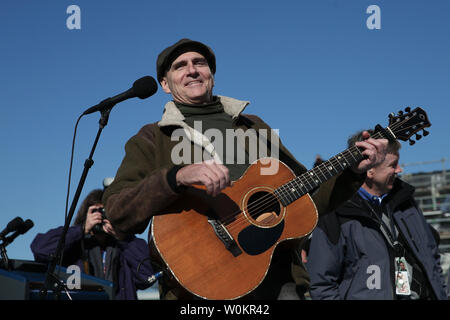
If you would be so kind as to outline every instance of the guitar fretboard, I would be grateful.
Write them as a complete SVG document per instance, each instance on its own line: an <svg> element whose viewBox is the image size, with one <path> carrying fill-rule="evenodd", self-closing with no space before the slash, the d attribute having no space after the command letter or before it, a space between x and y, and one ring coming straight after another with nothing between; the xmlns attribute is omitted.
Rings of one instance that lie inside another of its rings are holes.
<svg viewBox="0 0 450 320"><path fill-rule="evenodd" d="M298 199L307 193L312 191L331 178L342 172L348 168L360 162L364 157L358 147L354 146L325 161L303 174L298 176L289 182L276 189L274 193L278 198L283 206L286 206ZM371 136L374 138L381 138L383 135L379 132Z"/></svg>

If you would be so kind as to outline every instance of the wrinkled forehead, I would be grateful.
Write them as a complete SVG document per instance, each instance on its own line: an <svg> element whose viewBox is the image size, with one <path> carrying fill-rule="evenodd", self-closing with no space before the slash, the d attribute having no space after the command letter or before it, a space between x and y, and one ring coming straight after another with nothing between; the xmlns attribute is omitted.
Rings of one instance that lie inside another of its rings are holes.
<svg viewBox="0 0 450 320"><path fill-rule="evenodd" d="M169 69L174 65L178 63L192 61L203 61L207 62L207 60L201 53L193 51L189 51L181 54L173 60L169 67Z"/></svg>
<svg viewBox="0 0 450 320"><path fill-rule="evenodd" d="M185 44L187 45L180 46L172 52L168 58L166 68L167 66L167 71L173 63L181 57L188 53L194 53L200 55L205 58L206 56L202 49L197 46L190 44Z"/></svg>

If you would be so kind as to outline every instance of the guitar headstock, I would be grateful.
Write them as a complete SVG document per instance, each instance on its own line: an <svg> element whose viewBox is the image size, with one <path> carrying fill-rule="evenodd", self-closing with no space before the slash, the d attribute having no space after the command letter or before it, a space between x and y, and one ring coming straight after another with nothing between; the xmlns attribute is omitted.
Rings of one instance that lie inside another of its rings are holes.
<svg viewBox="0 0 450 320"><path fill-rule="evenodd" d="M413 110L408 106L404 111L399 111L397 115L391 113L389 116L389 125L388 127L393 134L394 134L395 138L400 140L405 141L409 140L410 145L412 145L416 142L411 138L415 133L415 139L419 140L424 136L426 136L430 133L424 129L431 126L426 113L422 108L418 107ZM423 129L423 131L421 136L418 132Z"/></svg>

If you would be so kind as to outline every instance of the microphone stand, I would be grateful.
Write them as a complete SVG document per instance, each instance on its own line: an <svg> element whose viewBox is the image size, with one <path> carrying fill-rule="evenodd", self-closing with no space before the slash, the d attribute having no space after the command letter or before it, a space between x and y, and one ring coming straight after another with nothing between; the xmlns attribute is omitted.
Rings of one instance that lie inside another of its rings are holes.
<svg viewBox="0 0 450 320"><path fill-rule="evenodd" d="M111 104L108 109L100 110L101 116L99 123L99 128L93 145L89 157L85 161L84 168L67 217L65 223L62 234L59 240L55 255L52 255L47 272L46 271L45 281L39 293L41 299L47 299L48 290L54 289L56 299L59 299L59 291L62 289L66 289L66 284L59 280L58 276L54 274L58 262L61 258L64 250L65 239L82 190L90 168L91 168L94 163L92 159L98 142L103 129L108 123L109 115L111 110L115 104ZM108 98L100 103L108 103Z"/></svg>

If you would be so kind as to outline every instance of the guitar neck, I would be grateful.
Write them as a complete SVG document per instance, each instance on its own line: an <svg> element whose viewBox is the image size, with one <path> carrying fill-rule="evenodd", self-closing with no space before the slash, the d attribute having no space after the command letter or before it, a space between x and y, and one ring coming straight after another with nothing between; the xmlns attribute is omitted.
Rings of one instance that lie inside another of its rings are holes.
<svg viewBox="0 0 450 320"><path fill-rule="evenodd" d="M275 194L279 199L283 206L286 206L298 199L307 193L310 192L318 187L323 183L363 160L364 156L361 152L360 148L353 146L327 160L321 163L312 169L298 176L275 190ZM384 137L381 132L377 132L371 137L376 139Z"/></svg>

